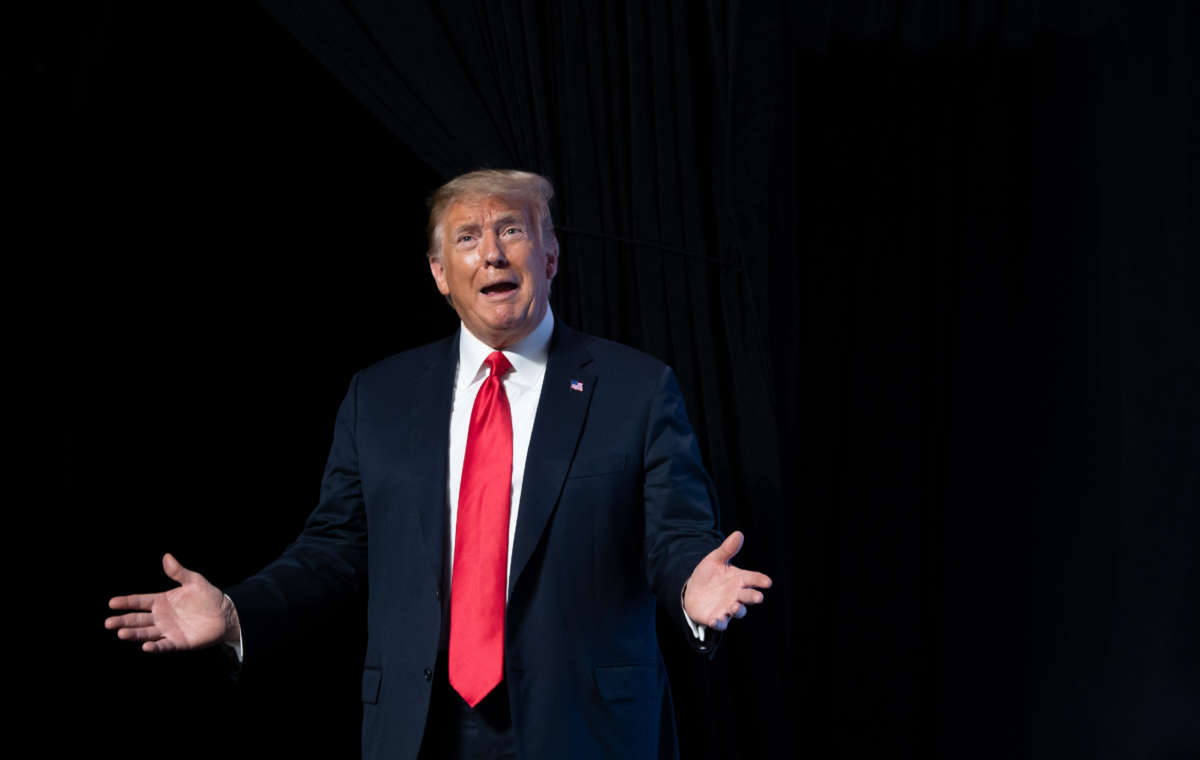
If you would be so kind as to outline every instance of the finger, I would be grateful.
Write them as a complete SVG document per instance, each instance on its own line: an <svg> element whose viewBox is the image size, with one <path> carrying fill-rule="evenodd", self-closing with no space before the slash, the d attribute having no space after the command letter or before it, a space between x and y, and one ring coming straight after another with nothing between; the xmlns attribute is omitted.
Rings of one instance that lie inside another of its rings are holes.
<svg viewBox="0 0 1200 760"><path fill-rule="evenodd" d="M118 629L117 635L119 639L131 641L155 641L164 637L161 631L157 626L145 626L147 627L127 628Z"/></svg>
<svg viewBox="0 0 1200 760"><path fill-rule="evenodd" d="M740 531L733 531L723 542L718 548L711 552L709 556L719 562L726 564L740 551L744 540L744 534Z"/></svg>
<svg viewBox="0 0 1200 760"><path fill-rule="evenodd" d="M744 587L751 587L764 589L772 587L772 579L763 573L750 571L743 571L741 582Z"/></svg>
<svg viewBox="0 0 1200 760"><path fill-rule="evenodd" d="M144 594L121 596L112 598L109 603L110 609L119 610L150 610L159 594Z"/></svg>
<svg viewBox="0 0 1200 760"><path fill-rule="evenodd" d="M130 614L110 617L105 620L105 627L108 629L129 628L149 626L154 624L154 619L152 614L148 613L132 613Z"/></svg>
<svg viewBox="0 0 1200 760"><path fill-rule="evenodd" d="M175 645L165 638L153 641L147 641L141 645L144 652L157 653L171 652L176 650Z"/></svg>
<svg viewBox="0 0 1200 760"><path fill-rule="evenodd" d="M737 596L738 601L744 604L758 604L764 601L765 597L763 593L754 589L747 588L740 591Z"/></svg>
<svg viewBox="0 0 1200 760"><path fill-rule="evenodd" d="M738 603L732 613L732 617L740 619L744 617L747 613L747 609L743 604Z"/></svg>
<svg viewBox="0 0 1200 760"><path fill-rule="evenodd" d="M163 569L167 576L178 583L183 584L194 579L198 574L185 568L172 554L166 553L163 557Z"/></svg>

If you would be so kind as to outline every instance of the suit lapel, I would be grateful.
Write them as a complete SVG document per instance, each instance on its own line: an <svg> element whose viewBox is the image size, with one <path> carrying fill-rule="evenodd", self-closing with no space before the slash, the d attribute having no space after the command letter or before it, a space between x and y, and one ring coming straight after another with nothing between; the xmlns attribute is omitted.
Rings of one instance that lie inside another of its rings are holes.
<svg viewBox="0 0 1200 760"><path fill-rule="evenodd" d="M458 330L448 342L446 351L433 354L411 387L421 401L412 404L408 424L410 439L408 448L414 472L426 475L412 479L413 492L406 495L416 506L435 584L440 587L443 569L447 507L446 485L448 477L449 423L458 355Z"/></svg>
<svg viewBox="0 0 1200 760"><path fill-rule="evenodd" d="M554 510L583 428L596 380L595 376L582 368L592 361L581 337L560 322L556 323L528 451L513 547L510 572L510 595L534 551Z"/></svg>

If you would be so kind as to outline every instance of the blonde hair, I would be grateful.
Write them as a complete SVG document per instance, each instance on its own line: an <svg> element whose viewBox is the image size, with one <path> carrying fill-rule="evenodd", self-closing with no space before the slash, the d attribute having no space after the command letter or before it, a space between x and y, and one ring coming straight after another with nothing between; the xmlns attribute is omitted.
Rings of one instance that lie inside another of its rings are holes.
<svg viewBox="0 0 1200 760"><path fill-rule="evenodd" d="M548 239L556 242L548 203L555 193L549 179L537 174L516 170L499 170L483 169L464 174L450 180L438 188L429 200L430 213L427 230L429 245L427 256L432 259L440 257L442 251L444 231L441 226L446 213L453 204L462 200L494 197L517 202L528 207L533 216L532 223L537 233L537 243L542 244Z"/></svg>

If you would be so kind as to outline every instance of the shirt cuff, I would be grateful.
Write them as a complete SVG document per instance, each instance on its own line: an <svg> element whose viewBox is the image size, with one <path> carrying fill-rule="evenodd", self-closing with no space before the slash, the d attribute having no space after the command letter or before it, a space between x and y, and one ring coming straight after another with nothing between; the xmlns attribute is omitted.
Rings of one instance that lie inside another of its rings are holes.
<svg viewBox="0 0 1200 760"><path fill-rule="evenodd" d="M223 642L223 645L230 647L234 652L240 665L243 661L243 648L244 644L239 621L236 642ZM225 597L232 606L234 601L225 593Z"/></svg>
<svg viewBox="0 0 1200 760"><path fill-rule="evenodd" d="M683 603L684 594L686 590L686 581L680 594L680 600L684 618L694 637L704 643L705 637L706 626L694 622L687 613ZM239 660L240 662L240 653Z"/></svg>

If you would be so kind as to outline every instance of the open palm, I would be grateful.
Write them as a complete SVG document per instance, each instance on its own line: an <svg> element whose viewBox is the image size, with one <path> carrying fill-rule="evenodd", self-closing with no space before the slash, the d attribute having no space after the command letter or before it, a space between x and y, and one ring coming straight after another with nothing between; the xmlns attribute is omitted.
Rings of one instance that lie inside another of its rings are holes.
<svg viewBox="0 0 1200 760"><path fill-rule="evenodd" d="M683 602L685 611L694 622L719 630L725 630L731 619L744 617L747 611L745 605L762 603L764 596L760 589L770 588L772 581L768 576L762 573L741 569L729 563L738 552L744 543L744 535L738 530L729 535L722 544L699 563L686 583Z"/></svg>
<svg viewBox="0 0 1200 760"><path fill-rule="evenodd" d="M110 609L130 611L125 614L109 617L105 622L106 628L115 629L119 639L143 642L142 649L148 652L165 652L205 648L230 638L236 630L236 618L231 604L221 591L198 573L185 569L170 553L163 557L163 568L167 576L179 583L178 587L165 592L114 597L109 603Z"/></svg>

